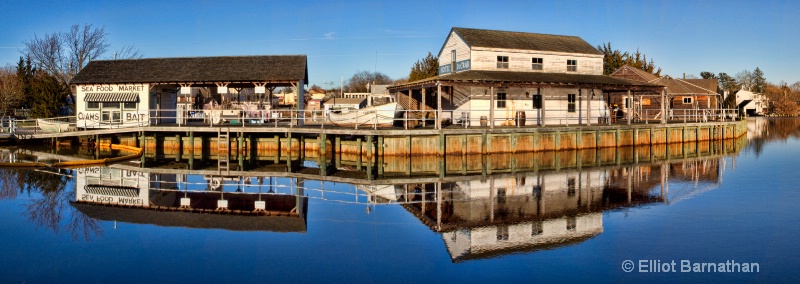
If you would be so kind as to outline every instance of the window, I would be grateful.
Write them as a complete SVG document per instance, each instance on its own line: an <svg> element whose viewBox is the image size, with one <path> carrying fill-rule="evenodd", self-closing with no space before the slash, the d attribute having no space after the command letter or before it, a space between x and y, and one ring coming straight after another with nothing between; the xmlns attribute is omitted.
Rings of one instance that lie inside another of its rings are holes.
<svg viewBox="0 0 800 284"><path fill-rule="evenodd" d="M509 230L508 225L501 225L497 227L497 240L500 241L508 241L509 237Z"/></svg>
<svg viewBox="0 0 800 284"><path fill-rule="evenodd" d="M508 69L509 67L509 60L508 56L497 56L497 68Z"/></svg>
<svg viewBox="0 0 800 284"><path fill-rule="evenodd" d="M571 72L577 71L577 60L567 60L567 71L573 71Z"/></svg>
<svg viewBox="0 0 800 284"><path fill-rule="evenodd" d="M542 95L538 94L534 95L533 96L533 102L532 100L533 108L536 109L541 109L542 107Z"/></svg>
<svg viewBox="0 0 800 284"><path fill-rule="evenodd" d="M543 70L543 58L532 58L532 70Z"/></svg>
<svg viewBox="0 0 800 284"><path fill-rule="evenodd" d="M543 232L543 222L541 221L534 221L532 224L532 230L531 234L532 238L534 236L541 235Z"/></svg>
<svg viewBox="0 0 800 284"><path fill-rule="evenodd" d="M575 178L568 178L567 184L568 190L568 197L574 197L575 193L576 193L576 189L575 184L576 186L576 182Z"/></svg>
<svg viewBox="0 0 800 284"><path fill-rule="evenodd" d="M683 97L683 104L692 104L692 97Z"/></svg>
<svg viewBox="0 0 800 284"><path fill-rule="evenodd" d="M456 63L457 59L456 54L456 50L452 50L451 53L451 67L454 72L456 69Z"/></svg>
<svg viewBox="0 0 800 284"><path fill-rule="evenodd" d="M118 108L120 107L120 103L118 102L103 102L102 105L103 108Z"/></svg>
<svg viewBox="0 0 800 284"><path fill-rule="evenodd" d="M500 204L505 204L506 202L506 188L498 188L497 193L497 203Z"/></svg>
<svg viewBox="0 0 800 284"><path fill-rule="evenodd" d="M100 107L99 102L87 102L86 109L89 110L98 110Z"/></svg>
<svg viewBox="0 0 800 284"><path fill-rule="evenodd" d="M574 231L575 230L577 226L577 222L576 217L572 216L571 217L567 217L567 220L566 229L570 231Z"/></svg>
<svg viewBox="0 0 800 284"><path fill-rule="evenodd" d="M568 112L576 112L576 107L575 103L576 99L576 95L574 94L568 94Z"/></svg>
<svg viewBox="0 0 800 284"><path fill-rule="evenodd" d="M506 98L506 93L497 93L497 97L496 106L498 108L505 108L506 106L506 102L507 96Z"/></svg>
<svg viewBox="0 0 800 284"><path fill-rule="evenodd" d="M126 109L136 109L137 107L137 103L133 102L127 102L123 103L123 108Z"/></svg>

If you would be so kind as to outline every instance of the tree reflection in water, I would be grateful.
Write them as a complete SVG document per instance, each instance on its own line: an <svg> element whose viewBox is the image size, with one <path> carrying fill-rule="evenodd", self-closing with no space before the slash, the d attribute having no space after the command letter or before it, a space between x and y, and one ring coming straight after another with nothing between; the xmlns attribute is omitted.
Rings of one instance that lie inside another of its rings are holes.
<svg viewBox="0 0 800 284"><path fill-rule="evenodd" d="M47 168L49 169L0 169L0 198L7 199L15 199L19 193L39 193L40 197L32 198L25 211L30 221L34 222L37 226L49 229L56 233L65 232L69 234L75 239L82 237L88 241L92 236L103 234L97 221L78 211L68 204L70 196L74 196L74 189L67 191L66 186L73 179L71 170Z"/></svg>

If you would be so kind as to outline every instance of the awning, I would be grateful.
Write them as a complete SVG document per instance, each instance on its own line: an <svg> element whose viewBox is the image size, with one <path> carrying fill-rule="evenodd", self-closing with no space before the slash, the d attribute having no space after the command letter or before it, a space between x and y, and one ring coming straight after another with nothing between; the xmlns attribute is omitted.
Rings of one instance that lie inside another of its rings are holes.
<svg viewBox="0 0 800 284"><path fill-rule="evenodd" d="M87 185L83 188L87 193L92 194L111 196L130 197L139 197L139 188L125 187L118 187L98 185Z"/></svg>
<svg viewBox="0 0 800 284"><path fill-rule="evenodd" d="M85 99L86 102L137 102L139 93L87 93Z"/></svg>

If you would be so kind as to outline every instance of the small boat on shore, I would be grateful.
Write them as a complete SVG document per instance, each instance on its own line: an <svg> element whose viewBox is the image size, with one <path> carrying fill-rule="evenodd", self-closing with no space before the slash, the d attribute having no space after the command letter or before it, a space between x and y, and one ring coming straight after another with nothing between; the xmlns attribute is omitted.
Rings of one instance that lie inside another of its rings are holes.
<svg viewBox="0 0 800 284"><path fill-rule="evenodd" d="M385 127L394 125L394 120L402 115L403 107L392 98L387 96L379 98L369 98L369 103L367 107L359 109L355 109L343 110L339 113L332 112L328 114L328 120L333 124L339 126L378 126ZM374 103L382 100L386 103L378 104Z"/></svg>
<svg viewBox="0 0 800 284"><path fill-rule="evenodd" d="M37 127L43 131L50 132L65 132L69 131L70 127L70 123L66 121L51 120L43 119L37 119Z"/></svg>

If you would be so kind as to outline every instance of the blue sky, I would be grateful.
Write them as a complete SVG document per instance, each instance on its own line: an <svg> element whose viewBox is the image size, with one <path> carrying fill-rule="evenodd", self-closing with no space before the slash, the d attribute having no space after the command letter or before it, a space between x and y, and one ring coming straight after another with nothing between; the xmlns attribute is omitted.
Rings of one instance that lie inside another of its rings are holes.
<svg viewBox="0 0 800 284"><path fill-rule="evenodd" d="M579 36L594 46L610 41L613 48L628 51L641 50L669 75L696 74L702 71L735 73L760 67L769 82L800 82L800 28L800 1L460 1L142 1L11 1L0 2L0 65L16 64L22 43L37 35L67 30L73 24L89 24L105 27L111 47L108 57L125 45L133 44L147 57L289 54L307 54L310 83L326 87L330 81L337 87L340 80L362 70L382 72L395 79L407 76L412 64L430 52L437 54L450 28L454 26Z"/></svg>

